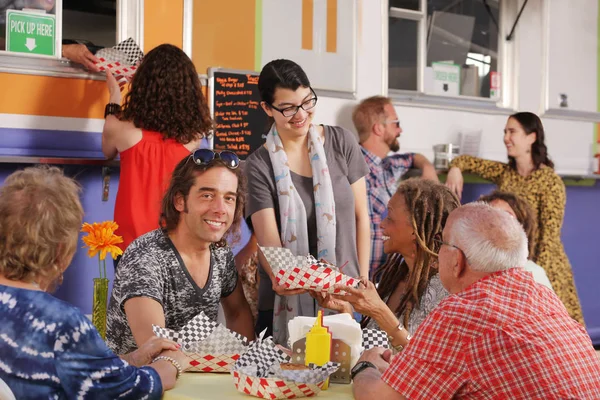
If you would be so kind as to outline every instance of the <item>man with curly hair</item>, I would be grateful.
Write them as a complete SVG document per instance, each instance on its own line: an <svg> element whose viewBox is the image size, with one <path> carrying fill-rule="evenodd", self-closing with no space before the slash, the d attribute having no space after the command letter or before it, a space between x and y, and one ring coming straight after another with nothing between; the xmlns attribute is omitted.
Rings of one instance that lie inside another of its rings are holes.
<svg viewBox="0 0 600 400"><path fill-rule="evenodd" d="M217 154L208 149L199 149L179 163L175 169L162 203L161 228L152 231L134 240L123 255L116 276L108 310L107 333L107 342L110 348L119 352L123 349L137 349L153 336L152 324L178 331L201 311L210 319L217 320L219 302L222 306L228 328L250 339L254 338L253 321L235 265L233 255L224 238L238 239L245 201L245 181L239 167L239 160L234 153L225 151Z"/></svg>
<svg viewBox="0 0 600 400"><path fill-rule="evenodd" d="M203 95L197 72L191 60L180 48L164 43L150 51L143 59L134 75L122 108L120 89L114 77L107 72L107 84L110 95L110 103L106 105L105 115L106 119L102 136L102 151L109 160L120 154L120 179L115 206L114 218L120 227L116 233L123 236L122 251L136 238L158 227L161 200L172 172L177 163L200 145L200 141L213 127L206 101Z"/></svg>

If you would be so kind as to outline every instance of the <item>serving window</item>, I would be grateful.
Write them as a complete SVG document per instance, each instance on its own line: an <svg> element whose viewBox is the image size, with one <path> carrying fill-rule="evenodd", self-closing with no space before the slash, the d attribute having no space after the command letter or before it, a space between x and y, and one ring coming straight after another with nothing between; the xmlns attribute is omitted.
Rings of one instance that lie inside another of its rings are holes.
<svg viewBox="0 0 600 400"><path fill-rule="evenodd" d="M129 0L0 0L0 71L55 76L83 76L101 79L98 74L90 74L82 67L62 57L62 46L77 44L84 44L93 53L101 48L110 47L131 36L141 47L141 34L143 23L143 1Z"/></svg>

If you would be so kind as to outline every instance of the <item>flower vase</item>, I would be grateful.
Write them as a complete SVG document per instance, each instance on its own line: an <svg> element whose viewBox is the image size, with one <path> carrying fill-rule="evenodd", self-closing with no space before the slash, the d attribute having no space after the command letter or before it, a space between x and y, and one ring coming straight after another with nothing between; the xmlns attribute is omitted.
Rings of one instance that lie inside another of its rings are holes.
<svg viewBox="0 0 600 400"><path fill-rule="evenodd" d="M105 339L106 331L107 307L108 294L109 280L106 278L93 278L93 295L92 322L100 334L103 339Z"/></svg>

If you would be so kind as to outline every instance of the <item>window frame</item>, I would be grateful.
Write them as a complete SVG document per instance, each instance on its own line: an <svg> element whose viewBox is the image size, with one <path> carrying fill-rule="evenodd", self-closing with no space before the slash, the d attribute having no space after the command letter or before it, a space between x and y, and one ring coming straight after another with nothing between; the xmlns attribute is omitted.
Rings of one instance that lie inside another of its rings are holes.
<svg viewBox="0 0 600 400"><path fill-rule="evenodd" d="M56 26L57 56L32 55L0 51L0 73L10 73L42 76L76 78L95 80L105 80L104 74L91 73L85 70L81 66L62 57L62 40L63 0L56 0ZM131 37L143 48L144 16L144 0L117 0L116 25L116 43Z"/></svg>
<svg viewBox="0 0 600 400"><path fill-rule="evenodd" d="M500 92L500 99L493 99L470 96L448 96L425 93L425 68L427 64L427 22L427 0L420 0L420 11L390 7L389 0L382 0L382 28L384 88L395 104L410 106L462 110L495 114L509 114L518 108L518 81L515 68L518 64L518 54L514 38L509 42L505 40L507 34L517 14L517 2L513 0L499 0L500 8L499 23L498 64L498 71L501 77ZM409 20L417 22L417 91L410 90L394 89L389 87L389 18L395 18Z"/></svg>
<svg viewBox="0 0 600 400"><path fill-rule="evenodd" d="M596 123L600 123L600 112L589 111L585 111L569 108L558 108L550 105L550 31L551 27L550 12L550 6L549 2L543 2L542 9L543 16L542 23L543 32L542 36L543 60L543 75L542 94L543 108L540 117L547 118L588 122ZM600 108L600 97L596 106ZM600 152L600 144L598 148Z"/></svg>

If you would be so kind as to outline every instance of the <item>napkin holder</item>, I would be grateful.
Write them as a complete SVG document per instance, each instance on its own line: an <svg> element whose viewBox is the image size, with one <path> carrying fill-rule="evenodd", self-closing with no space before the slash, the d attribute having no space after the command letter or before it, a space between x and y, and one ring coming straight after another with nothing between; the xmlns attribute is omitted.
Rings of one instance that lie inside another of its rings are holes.
<svg viewBox="0 0 600 400"><path fill-rule="evenodd" d="M351 369L351 350L350 346L340 339L332 339L331 361L339 363L340 367L329 377L331 383L336 383L347 384L351 383L350 373ZM292 346L292 362L296 364L305 364L306 338L298 339Z"/></svg>
<svg viewBox="0 0 600 400"><path fill-rule="evenodd" d="M265 399L285 399L315 396L319 393L326 379L339 368L339 363L329 362L323 366L310 365L306 370L292 370L282 371L280 364L294 361L275 345L271 338L263 339L264 331L255 341L250 344L247 350L233 366L232 373L234 385L239 392Z"/></svg>

